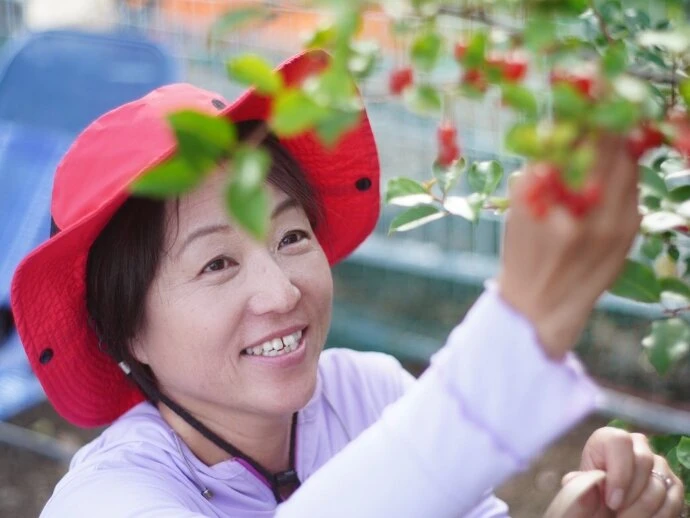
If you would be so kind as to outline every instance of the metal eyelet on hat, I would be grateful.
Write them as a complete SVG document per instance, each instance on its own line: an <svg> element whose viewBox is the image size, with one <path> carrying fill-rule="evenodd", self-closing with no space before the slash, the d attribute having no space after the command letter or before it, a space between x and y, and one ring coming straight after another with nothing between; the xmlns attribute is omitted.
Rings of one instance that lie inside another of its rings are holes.
<svg viewBox="0 0 690 518"><path fill-rule="evenodd" d="M212 102L213 106L218 109L221 110L225 108L226 106L226 104L222 101L219 99L213 99Z"/></svg>
<svg viewBox="0 0 690 518"><path fill-rule="evenodd" d="M371 179L367 177L363 177L363 178L358 179L355 184L355 187L360 191L365 191L371 188L372 184L372 183Z"/></svg>
<svg viewBox="0 0 690 518"><path fill-rule="evenodd" d="M39 362L44 365L51 361L52 357L53 359L54 354L53 350L50 348L45 348L41 353L39 358Z"/></svg>

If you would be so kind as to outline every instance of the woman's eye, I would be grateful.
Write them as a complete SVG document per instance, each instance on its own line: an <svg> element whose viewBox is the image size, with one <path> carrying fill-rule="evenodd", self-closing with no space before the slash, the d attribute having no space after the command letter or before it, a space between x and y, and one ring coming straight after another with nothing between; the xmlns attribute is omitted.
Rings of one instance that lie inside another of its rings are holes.
<svg viewBox="0 0 690 518"><path fill-rule="evenodd" d="M226 257L220 257L215 259L210 262L203 268L202 273L209 273L221 271L226 269L232 266L238 264L233 260Z"/></svg>
<svg viewBox="0 0 690 518"><path fill-rule="evenodd" d="M308 239L309 235L305 232L301 230L294 230L287 233L281 240L279 245L279 249L285 246L288 246L299 242L305 239Z"/></svg>

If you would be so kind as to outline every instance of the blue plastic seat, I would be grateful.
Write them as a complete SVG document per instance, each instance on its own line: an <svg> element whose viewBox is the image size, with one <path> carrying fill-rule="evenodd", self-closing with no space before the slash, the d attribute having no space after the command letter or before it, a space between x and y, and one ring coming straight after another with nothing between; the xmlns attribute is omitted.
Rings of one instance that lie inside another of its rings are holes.
<svg viewBox="0 0 690 518"><path fill-rule="evenodd" d="M28 35L8 44L0 63L0 118L38 128L77 133L98 116L123 103L142 96L154 88L178 80L178 66L164 48L134 33L116 33L108 34L67 31L48 31Z"/></svg>
<svg viewBox="0 0 690 518"><path fill-rule="evenodd" d="M0 311L4 312L3 316L7 321L9 314L11 277L20 260L49 236L50 228L50 201L53 173L57 164L72 140L71 134L47 131L0 120ZM35 404L44 398L40 385L33 375L16 331L10 325L4 337L0 337L0 420L5 420L22 410Z"/></svg>
<svg viewBox="0 0 690 518"><path fill-rule="evenodd" d="M55 167L73 139L89 123L110 109L142 96L155 88L178 80L178 68L163 48L137 35L85 33L72 31L50 31L28 35L3 47L0 54L0 317L8 323L11 277L21 258L50 236L50 198ZM39 402L45 397L39 383L33 375L16 332L11 326L0 325L0 422Z"/></svg>

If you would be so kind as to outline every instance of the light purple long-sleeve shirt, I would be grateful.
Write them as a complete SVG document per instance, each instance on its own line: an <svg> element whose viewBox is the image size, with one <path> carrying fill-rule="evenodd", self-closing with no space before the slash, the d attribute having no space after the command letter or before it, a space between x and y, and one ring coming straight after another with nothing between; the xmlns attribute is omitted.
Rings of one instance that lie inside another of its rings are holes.
<svg viewBox="0 0 690 518"><path fill-rule="evenodd" d="M508 516L507 506L491 494L491 489L525 467L541 450L593 409L597 391L572 355L561 362L551 361L543 354L531 325L502 301L494 287L489 287L450 337L422 377L416 382L391 356L337 349L325 350L320 358L316 390L308 404L298 413L296 468L303 486L277 508L270 488L242 463L231 459L209 467L200 461L175 434L152 405L141 402L75 455L67 475L59 482L41 518L84 517L122 518L129 517L156 518L160 517L305 518L456 517L488 518ZM206 488L214 494L210 501L200 494Z"/></svg>

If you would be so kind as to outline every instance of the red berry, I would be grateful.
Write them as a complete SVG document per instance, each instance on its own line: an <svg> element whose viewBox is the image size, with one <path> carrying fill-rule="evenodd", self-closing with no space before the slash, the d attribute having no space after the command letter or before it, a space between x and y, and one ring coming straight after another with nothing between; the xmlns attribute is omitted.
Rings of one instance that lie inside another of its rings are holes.
<svg viewBox="0 0 690 518"><path fill-rule="evenodd" d="M587 202L590 208L594 207L600 203L602 195L601 188L601 184L591 182L584 188L583 195Z"/></svg>
<svg viewBox="0 0 690 518"><path fill-rule="evenodd" d="M594 87L594 82L592 77L584 76L573 76L569 81L571 85L583 95L589 99L593 99Z"/></svg>
<svg viewBox="0 0 690 518"><path fill-rule="evenodd" d="M392 71L389 78L389 88L392 94L399 95L408 87L413 84L413 70L409 67L402 68Z"/></svg>
<svg viewBox="0 0 690 518"><path fill-rule="evenodd" d="M585 197L580 193L573 193L568 202L567 206L573 216L577 218L582 218L588 211L590 207Z"/></svg>
<svg viewBox="0 0 690 518"><path fill-rule="evenodd" d="M534 216L538 219L545 217L548 212L549 207L556 203L561 203L565 192L560 175L560 171L554 165L546 163L535 164L535 177L532 184L528 188L526 194L526 201L532 211Z"/></svg>
<svg viewBox="0 0 690 518"><path fill-rule="evenodd" d="M457 130L453 124L449 122L444 122L439 126L437 134L438 139L439 147L444 146L450 146L456 144L457 134Z"/></svg>
<svg viewBox="0 0 690 518"><path fill-rule="evenodd" d="M473 68L465 71L463 78L463 84L471 87L483 93L488 89L488 83L483 71Z"/></svg>
<svg viewBox="0 0 690 518"><path fill-rule="evenodd" d="M451 165L459 158L460 154L460 149L458 145L454 143L450 145L440 145L437 161L442 167L447 167Z"/></svg>
<svg viewBox="0 0 690 518"><path fill-rule="evenodd" d="M457 61L462 61L467 53L468 47L468 43L465 41L459 41L455 43L454 50L454 56Z"/></svg>
<svg viewBox="0 0 690 518"><path fill-rule="evenodd" d="M579 218L584 217L601 199L601 186L596 183L590 183L580 192L571 191L563 180L560 170L554 164L542 163L536 165L534 170L536 177L526 192L526 200L535 217L542 218L548 213L549 208L555 205L566 207L574 217Z"/></svg>
<svg viewBox="0 0 690 518"><path fill-rule="evenodd" d="M509 82L522 82L526 76L528 68L528 63L524 56L518 53L514 53L509 55L508 55L502 64L502 73L503 79Z"/></svg>
<svg viewBox="0 0 690 518"><path fill-rule="evenodd" d="M645 123L640 126L634 128L628 136L627 141L628 148L632 156L635 160L639 160L646 152L662 145L664 141L664 135L655 127L648 123Z"/></svg>
<svg viewBox="0 0 690 518"><path fill-rule="evenodd" d="M591 75L580 73L571 73L561 70L553 70L550 74L550 81L552 85L563 84L569 84L582 95L588 99L592 100L595 96L595 87L596 85L595 78Z"/></svg>

